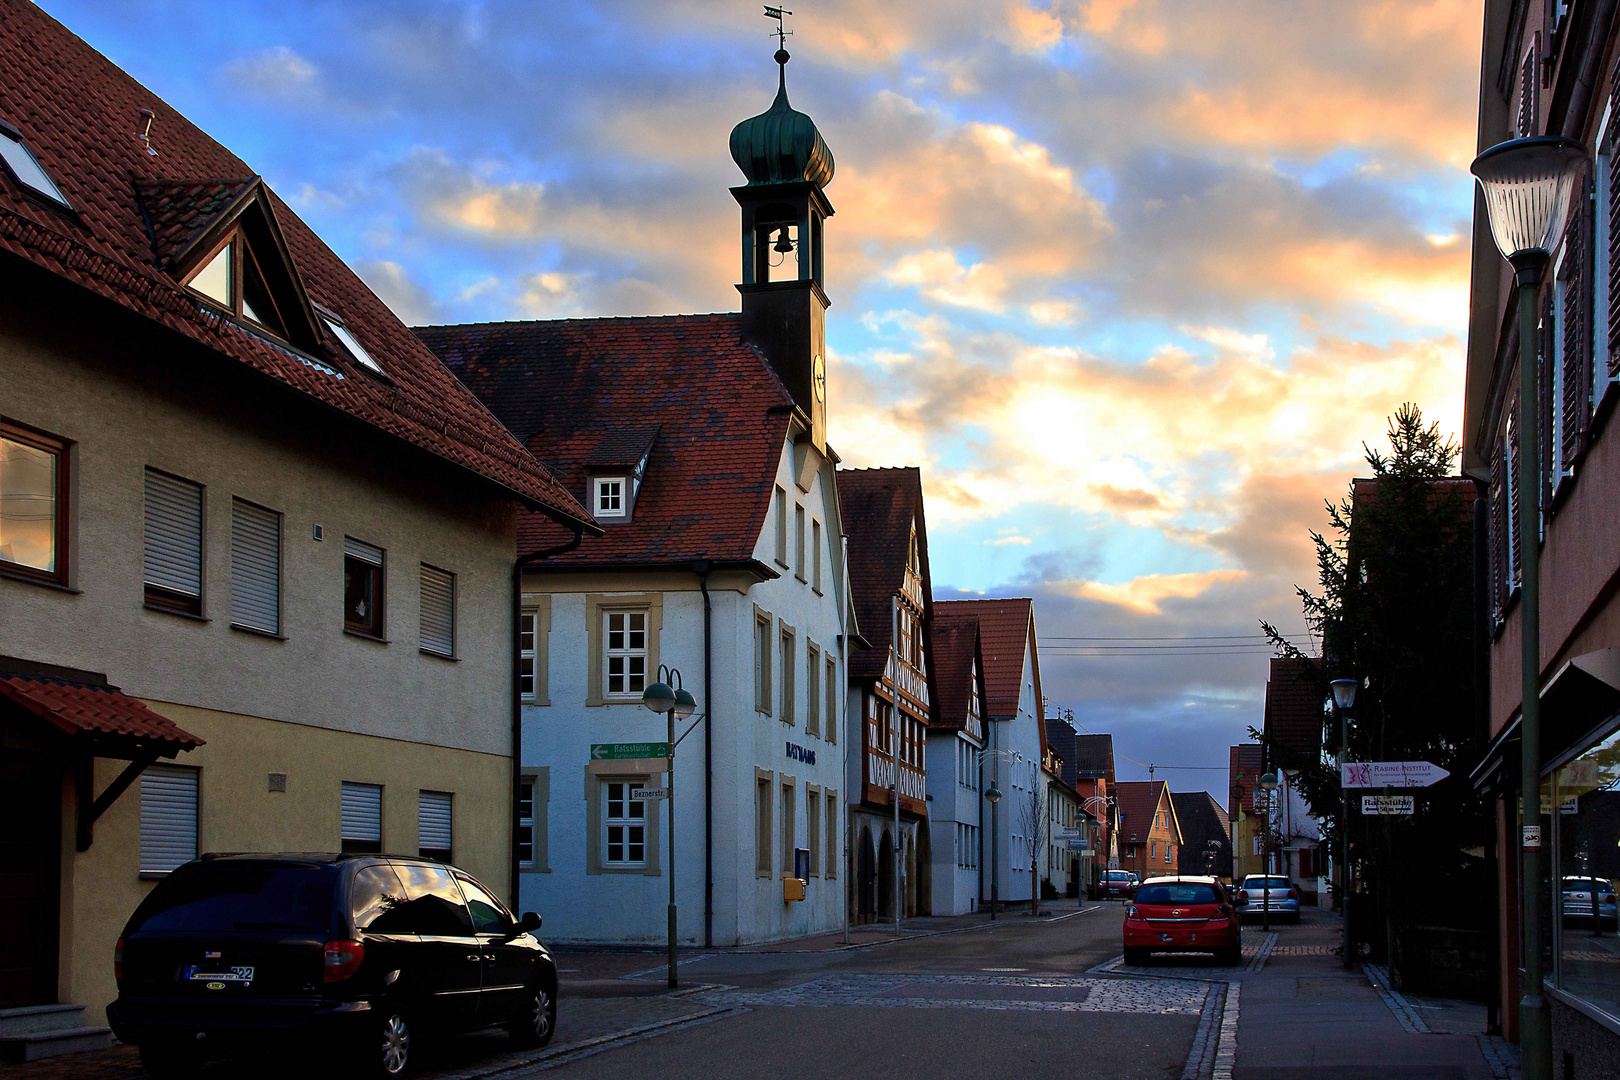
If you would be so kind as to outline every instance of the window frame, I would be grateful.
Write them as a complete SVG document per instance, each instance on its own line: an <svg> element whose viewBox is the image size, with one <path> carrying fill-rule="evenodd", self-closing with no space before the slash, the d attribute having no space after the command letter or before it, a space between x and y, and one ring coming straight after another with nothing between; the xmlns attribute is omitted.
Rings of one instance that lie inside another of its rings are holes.
<svg viewBox="0 0 1620 1080"><path fill-rule="evenodd" d="M779 812L781 835L780 851L781 873L782 878L796 877L796 831L797 783L794 777L783 774L780 779L780 803Z"/></svg>
<svg viewBox="0 0 1620 1080"><path fill-rule="evenodd" d="M838 706L841 686L838 675L838 664L836 656L829 651L825 654L826 700L825 707L826 713L822 737L830 744L836 744L838 740L839 717Z"/></svg>
<svg viewBox="0 0 1620 1080"><path fill-rule="evenodd" d="M823 880L836 880L841 848L841 827L839 823L839 808L838 791L834 789L823 789L824 811L822 823L827 847L827 857L822 869Z"/></svg>
<svg viewBox="0 0 1620 1080"><path fill-rule="evenodd" d="M806 583L808 579L806 572L806 513L804 504L795 502L794 514L795 576L800 583Z"/></svg>
<svg viewBox="0 0 1620 1080"><path fill-rule="evenodd" d="M651 613L644 607L604 607L600 610L601 626L601 679L599 690L603 702L639 702L648 683L652 652L651 645ZM625 644L619 649L612 648L612 620L616 617L623 617L625 621L622 631ZM613 677L612 661L616 659L625 661L621 675L625 687L617 692L610 689L610 681ZM642 646L638 649L630 646L631 635L637 632L629 623L635 616L641 619ZM633 659L641 659L641 690L631 689Z"/></svg>
<svg viewBox="0 0 1620 1080"><path fill-rule="evenodd" d="M418 789L418 857L430 858L448 865L454 863L454 831L455 809L454 793L432 789ZM444 796L447 803L451 830L451 846L446 848L428 848L423 845L421 832L424 796Z"/></svg>
<svg viewBox="0 0 1620 1080"><path fill-rule="evenodd" d="M0 561L0 576L65 587L69 587L71 566L70 498L72 487L72 442L8 419L0 419L0 437L53 456L55 464L53 548L53 570L47 571L11 561Z"/></svg>
<svg viewBox="0 0 1620 1080"><path fill-rule="evenodd" d="M755 769L755 804L756 878L769 878L773 876L775 863L774 852L775 807L774 802L775 777L770 771Z"/></svg>
<svg viewBox="0 0 1620 1080"><path fill-rule="evenodd" d="M812 540L810 546L811 569L810 582L812 591L818 595L822 595L822 569L821 548L822 526L821 521L812 517L811 522L811 528Z"/></svg>
<svg viewBox="0 0 1620 1080"><path fill-rule="evenodd" d="M600 845L600 864L603 870L624 871L645 871L648 865L648 852L649 840L647 802L632 800L631 791L647 788L646 778L634 779L626 777L601 777ZM627 830L622 842L625 858L616 860L610 856L612 830L615 826L626 830L640 828L642 853L639 861L628 858L633 843ZM613 803L612 790L614 786L622 786L624 790L620 800L625 811L624 816L614 818L611 808ZM640 810L640 815L630 813L632 808Z"/></svg>
<svg viewBox="0 0 1620 1080"><path fill-rule="evenodd" d="M387 380L388 376L381 366L359 341L345 320L328 310L317 306L316 313L327 329L338 342L343 352L370 374Z"/></svg>
<svg viewBox="0 0 1620 1080"><path fill-rule="evenodd" d="M230 605L230 624L232 628L285 640L282 634L284 623L283 602L285 535L285 518L283 513L233 494L232 505L230 555L231 590ZM271 516L274 520L274 532L276 541L275 560L275 625L271 627L260 626L239 617L237 602L238 574L241 568L238 561L238 543L237 512L239 506Z"/></svg>
<svg viewBox="0 0 1620 1080"><path fill-rule="evenodd" d="M774 708L774 693L772 664L775 651L774 620L772 616L756 606L754 626L754 656L755 708L758 715L771 716Z"/></svg>
<svg viewBox="0 0 1620 1080"><path fill-rule="evenodd" d="M288 321L270 292L267 275L240 225L235 223L208 250L206 254L192 263L181 283L189 294L214 309L284 342L288 340ZM230 303L224 303L191 284L226 248L230 248ZM245 271L251 261L252 268L265 288L265 298L278 325L270 325L260 320L261 313L247 314Z"/></svg>
<svg viewBox="0 0 1620 1080"><path fill-rule="evenodd" d="M345 543L343 551L344 565L344 631L349 634L380 641L386 640L387 616L386 586L387 580L387 549L345 534ZM373 615L370 623L363 623L351 615L347 601L349 564L351 560L362 566L371 567L367 572L373 576ZM351 553L347 546L349 539L379 552L379 562L373 563L361 555Z"/></svg>
<svg viewBox="0 0 1620 1080"><path fill-rule="evenodd" d="M782 622L778 636L778 640L780 651L781 721L791 727L796 727L796 634L793 627Z"/></svg>
<svg viewBox="0 0 1620 1080"><path fill-rule="evenodd" d="M0 121L0 137L15 143L18 148L32 163L53 190L49 191L39 188L23 178L7 155L0 153L0 166L27 197L50 206L55 209L77 214L78 210L62 191L55 179L39 160L20 130L8 122Z"/></svg>
<svg viewBox="0 0 1620 1080"><path fill-rule="evenodd" d="M774 489L775 535L775 546L774 559L782 567L787 568L788 544L786 513L786 491L781 485L776 485Z"/></svg>
<svg viewBox="0 0 1620 1080"><path fill-rule="evenodd" d="M339 850L344 853L367 854L381 854L386 836L386 789L384 785L362 781L340 780L339 794L340 798L340 841ZM377 803L377 836L375 840L365 837L348 837L343 835L346 830L346 823L342 815L344 791L348 788L375 790Z"/></svg>
<svg viewBox="0 0 1620 1080"><path fill-rule="evenodd" d="M147 810L144 787L137 791L139 800L138 817L139 828L138 877L144 881L165 877L180 866L198 857L201 853L202 813L201 768L172 762L155 762L141 771L142 784L148 774L173 778L189 775L192 817L191 857L170 868L148 867L146 842Z"/></svg>
<svg viewBox="0 0 1620 1080"><path fill-rule="evenodd" d="M426 655L453 660L458 658L458 627L457 610L459 597L458 574L422 561L419 565L419 651ZM449 636L450 646L448 651L442 651L428 646L425 639L427 607L426 603L427 581L431 574L441 575L447 580L449 596Z"/></svg>
<svg viewBox="0 0 1620 1080"><path fill-rule="evenodd" d="M516 860L520 869L533 869L536 864L536 845L535 841L536 821L535 807L539 784L536 775L526 773L520 775L518 789L518 802L514 812L517 827L516 850ZM523 857L522 851L524 844L523 836L525 828L528 830L528 858ZM528 804L528 815L523 814L523 806L526 800Z"/></svg>
<svg viewBox="0 0 1620 1080"><path fill-rule="evenodd" d="M143 606L148 609L202 619L207 591L208 528L207 489L202 483L147 465L143 471L143 519L142 523L143 585ZM145 581L145 563L149 526L149 517L147 499L147 482L152 474L195 488L197 492L197 538L198 591L195 597L175 588Z"/></svg>
<svg viewBox="0 0 1620 1080"><path fill-rule="evenodd" d="M821 663L821 650L816 643L807 639L806 646L806 670L807 674L806 689L806 714L805 733L807 737L819 737L822 725L821 718L822 700L820 671Z"/></svg>
<svg viewBox="0 0 1620 1080"><path fill-rule="evenodd" d="M629 511L628 500L629 486L627 477L619 475L592 477L592 496L591 501L593 518L607 518L620 519L628 517ZM604 499L609 494L606 490L607 485L617 485L618 489L616 495L618 503L617 508L604 508L602 504Z"/></svg>
<svg viewBox="0 0 1620 1080"><path fill-rule="evenodd" d="M805 789L806 835L806 847L809 852L807 874L810 878L821 878L822 816L822 791L817 785L806 784Z"/></svg>

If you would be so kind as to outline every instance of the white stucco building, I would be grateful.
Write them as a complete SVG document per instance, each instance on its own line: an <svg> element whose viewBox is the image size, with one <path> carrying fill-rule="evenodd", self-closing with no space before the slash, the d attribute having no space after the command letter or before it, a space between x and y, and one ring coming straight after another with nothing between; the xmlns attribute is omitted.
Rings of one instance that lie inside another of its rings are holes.
<svg viewBox="0 0 1620 1080"><path fill-rule="evenodd" d="M935 661L936 721L928 730L927 776L931 825L938 840L934 846L933 905L934 914L960 914L978 910L981 902L981 843L987 815L979 757L984 746L984 679L978 620L969 615L946 615L937 606L932 628Z"/></svg>

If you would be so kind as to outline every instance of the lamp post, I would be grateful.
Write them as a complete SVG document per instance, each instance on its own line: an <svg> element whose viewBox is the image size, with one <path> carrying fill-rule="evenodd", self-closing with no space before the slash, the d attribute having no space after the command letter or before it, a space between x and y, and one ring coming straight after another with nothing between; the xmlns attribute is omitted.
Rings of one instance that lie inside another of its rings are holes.
<svg viewBox="0 0 1620 1080"><path fill-rule="evenodd" d="M1262 868L1263 922L1262 929L1269 932L1269 904L1271 867L1269 858L1270 854L1270 829L1272 796L1279 784L1278 774L1274 771L1263 774L1258 781L1258 787L1266 793L1266 809L1261 818L1262 851L1263 861Z"/></svg>
<svg viewBox="0 0 1620 1080"><path fill-rule="evenodd" d="M1108 832L1108 812L1115 804L1115 796L1105 796L1093 795L1082 800L1082 810L1088 809L1093 802L1101 803L1103 816L1100 820L1094 817L1092 825L1093 846L1090 854L1094 873L1098 870L1097 857L1099 853L1097 839L1097 822L1101 821L1103 834L1106 839ZM1099 879L1093 882L1093 889L1100 893ZM1107 865L1105 856L1103 866Z"/></svg>
<svg viewBox="0 0 1620 1080"><path fill-rule="evenodd" d="M1352 945L1350 931L1350 885L1349 836L1350 806L1348 789L1343 787L1343 766L1349 759L1347 728L1348 714L1354 703L1359 680L1352 678L1342 678L1331 681L1333 702L1340 721L1340 732L1338 762L1340 766L1341 792L1340 845L1340 879L1339 886L1342 926L1342 964L1348 971L1352 966Z"/></svg>
<svg viewBox="0 0 1620 1080"><path fill-rule="evenodd" d="M990 913L992 921L997 917L998 891L998 851L997 808L1002 795L993 777L991 785L985 792L985 798L991 805L991 847L991 896Z"/></svg>
<svg viewBox="0 0 1620 1080"><path fill-rule="evenodd" d="M669 764L666 776L666 825L668 836L668 865L666 873L668 884L667 931L668 941L668 987L677 988L677 910L675 894L675 833L673 812L674 788L675 720L688 718L695 711L696 701L692 694L681 687L681 677L678 669L660 664L657 681L647 686L642 694L642 702L651 712L664 714L667 719L667 748Z"/></svg>
<svg viewBox="0 0 1620 1080"><path fill-rule="evenodd" d="M1520 731L1521 752L1520 939L1523 944L1520 1028L1524 1080L1551 1080L1550 1025L1542 992L1540 782L1539 709L1540 681L1539 569L1540 481L1539 389L1536 352L1537 296L1550 256L1563 235L1576 181L1587 160L1587 150L1579 141L1559 136L1536 136L1503 142L1479 154L1470 168L1481 184L1495 245L1514 268L1518 305L1520 397L1519 414L1519 534L1521 538L1521 698Z"/></svg>

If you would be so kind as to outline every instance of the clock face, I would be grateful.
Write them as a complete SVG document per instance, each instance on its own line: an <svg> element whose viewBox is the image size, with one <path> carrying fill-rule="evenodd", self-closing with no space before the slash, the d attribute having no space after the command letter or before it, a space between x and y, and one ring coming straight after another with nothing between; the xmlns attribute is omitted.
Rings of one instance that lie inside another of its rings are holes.
<svg viewBox="0 0 1620 1080"><path fill-rule="evenodd" d="M826 378L824 358L818 353L813 357L812 376L815 396L818 401L825 402L826 398Z"/></svg>

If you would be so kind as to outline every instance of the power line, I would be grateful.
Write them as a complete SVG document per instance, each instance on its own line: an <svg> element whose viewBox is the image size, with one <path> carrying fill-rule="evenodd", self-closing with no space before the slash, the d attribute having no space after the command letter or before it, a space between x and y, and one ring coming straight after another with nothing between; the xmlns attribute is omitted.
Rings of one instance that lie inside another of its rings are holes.
<svg viewBox="0 0 1620 1080"><path fill-rule="evenodd" d="M1265 641L1271 641L1270 635L1262 634L1242 634L1240 635L1194 635L1172 636L1048 636L1037 640L1046 642L1059 641L1180 641L1258 639ZM1314 636L1306 632L1281 635L1286 638Z"/></svg>

